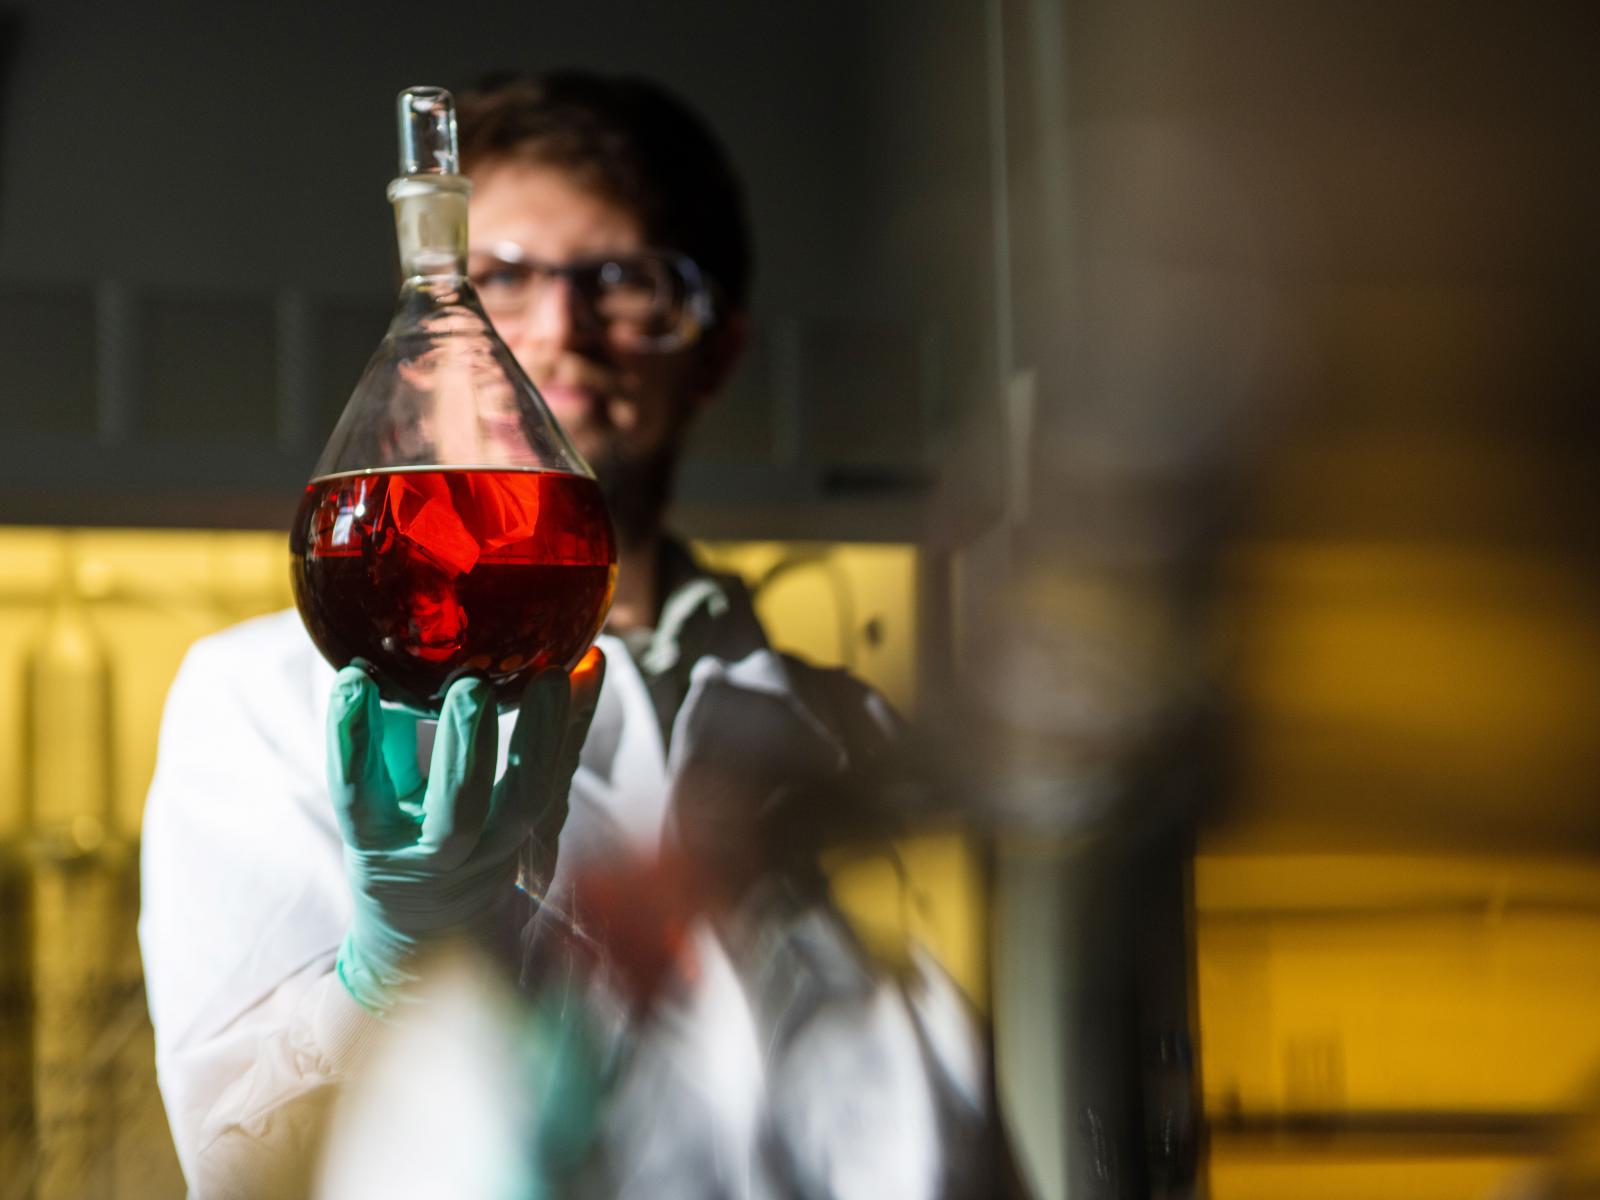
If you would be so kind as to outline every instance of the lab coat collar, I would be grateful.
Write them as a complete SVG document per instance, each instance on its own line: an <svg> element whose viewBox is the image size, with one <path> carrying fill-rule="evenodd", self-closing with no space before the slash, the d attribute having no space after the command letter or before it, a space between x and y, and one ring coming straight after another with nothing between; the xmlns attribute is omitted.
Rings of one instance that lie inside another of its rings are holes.
<svg viewBox="0 0 1600 1200"><path fill-rule="evenodd" d="M680 539L668 536L661 545L660 576L664 598L656 627L636 661L646 678L654 678L687 663L692 664L709 655L728 661L740 660L756 650L768 648L768 642L756 616L748 587L737 576L709 571Z"/></svg>

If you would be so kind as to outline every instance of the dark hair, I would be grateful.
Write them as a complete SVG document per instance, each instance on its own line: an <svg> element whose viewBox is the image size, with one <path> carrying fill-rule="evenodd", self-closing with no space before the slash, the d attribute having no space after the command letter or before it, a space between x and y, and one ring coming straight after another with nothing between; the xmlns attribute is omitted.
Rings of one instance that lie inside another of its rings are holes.
<svg viewBox="0 0 1600 1200"><path fill-rule="evenodd" d="M691 256L733 306L742 308L748 296L751 254L742 186L721 146L704 121L665 89L644 79L567 71L533 76L493 75L457 99L462 168L469 174L499 160L520 160L558 167L571 173L580 185L638 215L650 242Z"/></svg>

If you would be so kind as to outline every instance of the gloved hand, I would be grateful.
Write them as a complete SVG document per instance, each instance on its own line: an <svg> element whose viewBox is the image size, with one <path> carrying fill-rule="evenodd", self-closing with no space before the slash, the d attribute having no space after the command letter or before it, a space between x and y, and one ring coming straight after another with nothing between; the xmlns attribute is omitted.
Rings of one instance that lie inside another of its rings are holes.
<svg viewBox="0 0 1600 1200"><path fill-rule="evenodd" d="M569 676L555 669L538 674L524 691L503 777L495 783L498 725L492 688L482 680L464 677L449 688L442 707L426 779L417 764L417 717L381 708L376 685L360 667L346 667L336 676L328 716L328 782L345 848L346 873L354 893L354 915L338 956L337 973L351 995L368 1010L381 1013L393 1007L400 987L412 980L412 959L420 946L444 937L490 940L507 932L521 846L532 834L549 843L542 851L551 856L565 815L568 789L595 708L605 661L596 647Z"/></svg>

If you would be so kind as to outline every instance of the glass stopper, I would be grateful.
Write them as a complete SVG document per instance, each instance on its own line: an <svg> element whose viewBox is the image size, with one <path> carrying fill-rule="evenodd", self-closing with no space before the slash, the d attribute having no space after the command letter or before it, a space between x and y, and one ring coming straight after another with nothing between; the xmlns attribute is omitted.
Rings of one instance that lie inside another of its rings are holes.
<svg viewBox="0 0 1600 1200"><path fill-rule="evenodd" d="M447 90L437 87L412 87L401 92L398 98L399 143L400 153L399 173L402 177L421 174L458 174L458 146L453 97Z"/></svg>

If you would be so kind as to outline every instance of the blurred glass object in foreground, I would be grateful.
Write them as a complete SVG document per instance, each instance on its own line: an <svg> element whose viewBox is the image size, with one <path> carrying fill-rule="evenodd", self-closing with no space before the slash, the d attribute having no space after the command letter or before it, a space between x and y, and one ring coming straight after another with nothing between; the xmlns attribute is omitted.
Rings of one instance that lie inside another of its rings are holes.
<svg viewBox="0 0 1600 1200"><path fill-rule="evenodd" d="M1032 381L1022 444L1039 467L1019 487L1012 454L1011 533L971 549L964 686L947 701L954 730L990 729L960 786L998 829L994 869L997 1086L1030 1188L1045 1197L1586 1195L1600 1049L1588 1032L1600 982L1583 950L1600 931L1597 590L1593 318L1594 180L1571 169L1572 147L1597 130L1575 5L1519 14L1495 5L1287 6L1191 12L1157 4L997 5L993 30L1014 342L1002 355L1002 386ZM1162 1030L1194 1034L1186 1056Z"/></svg>

